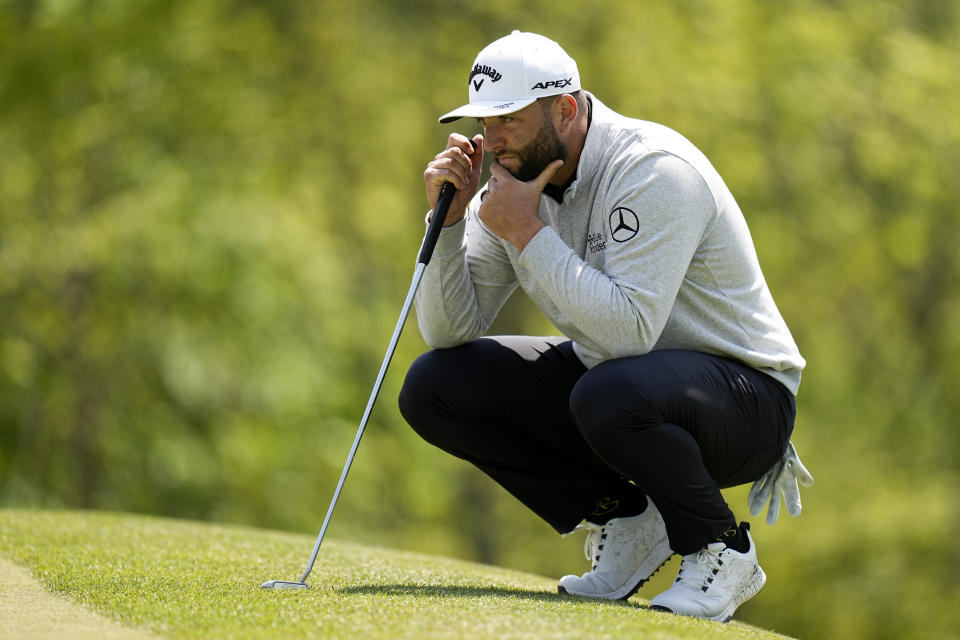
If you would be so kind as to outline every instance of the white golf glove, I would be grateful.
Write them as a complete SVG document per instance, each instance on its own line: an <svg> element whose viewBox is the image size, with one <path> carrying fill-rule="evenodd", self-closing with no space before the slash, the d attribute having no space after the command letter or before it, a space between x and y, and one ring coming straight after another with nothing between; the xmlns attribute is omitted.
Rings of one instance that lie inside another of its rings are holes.
<svg viewBox="0 0 960 640"><path fill-rule="evenodd" d="M802 510L798 483L811 487L815 481L812 476L800 461L794 446L791 441L787 446L782 458L765 474L753 484L748 496L748 504L750 512L754 517L760 514L769 499L769 506L766 518L767 525L773 525L778 518L780 507L780 493L782 492L787 511L794 517L799 516Z"/></svg>

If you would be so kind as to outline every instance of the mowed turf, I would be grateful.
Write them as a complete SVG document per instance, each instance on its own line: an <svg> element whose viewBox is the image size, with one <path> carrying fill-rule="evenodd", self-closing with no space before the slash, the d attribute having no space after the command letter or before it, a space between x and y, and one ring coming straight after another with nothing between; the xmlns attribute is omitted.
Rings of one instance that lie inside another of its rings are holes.
<svg viewBox="0 0 960 640"><path fill-rule="evenodd" d="M722 624L684 618L647 610L645 601L635 599L623 604L557 596L555 579L439 557L325 540L306 591L263 590L258 586L268 579L298 579L314 542L312 537L245 528L100 512L0 510L0 555L28 569L50 591L130 627L142 629L162 638L320 638L331 639L522 638L551 639L570 638L781 638L785 637L738 623Z"/></svg>

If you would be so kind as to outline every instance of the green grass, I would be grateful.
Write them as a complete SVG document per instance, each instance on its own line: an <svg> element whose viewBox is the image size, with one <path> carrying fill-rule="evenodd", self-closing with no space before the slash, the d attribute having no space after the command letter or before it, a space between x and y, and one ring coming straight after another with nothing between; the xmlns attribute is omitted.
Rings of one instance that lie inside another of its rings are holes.
<svg viewBox="0 0 960 640"><path fill-rule="evenodd" d="M245 528L98 512L0 510L0 555L29 568L45 588L126 625L141 628L165 638L348 638L352 639L457 638L597 638L780 638L784 637L734 622L725 625L649 611L644 601L637 599L622 604L556 596L554 579L433 556L326 540L309 581L311 589L298 591L261 590L258 586L267 579L298 579L314 542L312 537Z"/></svg>

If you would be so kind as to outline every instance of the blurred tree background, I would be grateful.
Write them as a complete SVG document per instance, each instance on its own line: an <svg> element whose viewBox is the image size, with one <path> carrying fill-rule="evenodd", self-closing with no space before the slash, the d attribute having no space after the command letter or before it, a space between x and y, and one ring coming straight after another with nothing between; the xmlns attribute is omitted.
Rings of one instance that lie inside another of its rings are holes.
<svg viewBox="0 0 960 640"><path fill-rule="evenodd" d="M960 414L960 212L960 9L955 1L863 0L596 2L589 8L539 0L445 1L0 0L0 504L134 511L317 533L407 290L423 228L422 168L455 129L472 134L475 123L439 126L435 117L464 101L466 72L481 46L519 27L557 39L578 62L585 86L620 113L668 124L688 136L711 157L745 211L775 297L809 363L801 389L795 443L818 483L804 492L804 516L753 527L770 584L737 617L802 638L957 638ZM332 536L489 562L553 576L586 570L578 538L561 539L477 472L420 442L401 420L394 401L406 367L424 347L411 317L331 527ZM529 302L518 294L496 325L497 332L553 333ZM640 594L651 597L672 579L673 564ZM746 518L745 487L728 492L731 503Z"/></svg>

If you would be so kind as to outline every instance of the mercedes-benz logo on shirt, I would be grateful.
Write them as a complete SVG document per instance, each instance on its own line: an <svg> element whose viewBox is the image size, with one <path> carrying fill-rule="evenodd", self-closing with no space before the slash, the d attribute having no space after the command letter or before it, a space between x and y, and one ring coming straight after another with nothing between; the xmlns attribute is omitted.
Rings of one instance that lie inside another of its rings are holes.
<svg viewBox="0 0 960 640"><path fill-rule="evenodd" d="M631 209L620 207L611 212L609 220L612 239L619 243L625 242L631 239L637 235L639 228L639 221L637 216Z"/></svg>

